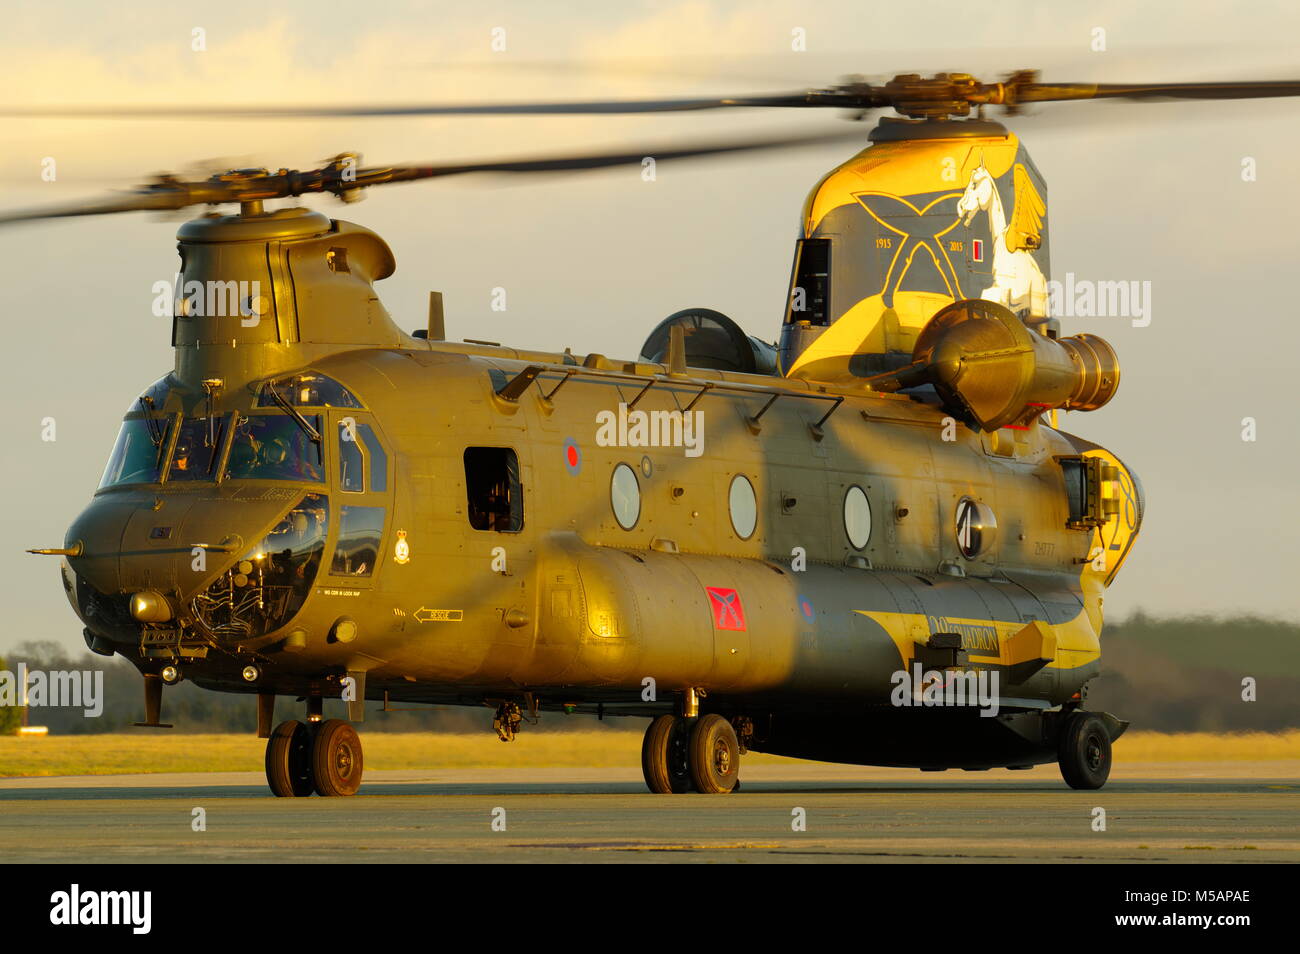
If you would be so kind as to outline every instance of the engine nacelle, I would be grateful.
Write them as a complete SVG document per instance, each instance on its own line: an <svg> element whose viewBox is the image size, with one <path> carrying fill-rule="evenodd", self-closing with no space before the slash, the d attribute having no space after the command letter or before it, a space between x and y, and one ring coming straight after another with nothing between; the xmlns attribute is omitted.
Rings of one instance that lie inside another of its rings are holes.
<svg viewBox="0 0 1300 954"><path fill-rule="evenodd" d="M1050 409L1093 410L1104 406L1115 394L1121 377L1115 350L1100 337L1084 334L1058 340L1035 333L1005 306L979 298L955 302L938 311L917 337L911 366L873 380L878 388L887 391L929 382L936 388L947 409L985 431L1024 424Z"/></svg>

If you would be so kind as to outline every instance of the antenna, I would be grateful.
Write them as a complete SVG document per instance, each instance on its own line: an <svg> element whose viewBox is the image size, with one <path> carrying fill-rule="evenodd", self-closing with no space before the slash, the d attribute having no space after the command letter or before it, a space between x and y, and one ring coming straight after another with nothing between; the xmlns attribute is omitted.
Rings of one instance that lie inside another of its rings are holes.
<svg viewBox="0 0 1300 954"><path fill-rule="evenodd" d="M670 327L668 351L667 357L668 373L686 375L687 369L685 349L684 330L680 324L675 324Z"/></svg>
<svg viewBox="0 0 1300 954"><path fill-rule="evenodd" d="M427 338L431 341L445 341L445 327L443 297L442 292L432 291L429 294L429 302L427 332Z"/></svg>

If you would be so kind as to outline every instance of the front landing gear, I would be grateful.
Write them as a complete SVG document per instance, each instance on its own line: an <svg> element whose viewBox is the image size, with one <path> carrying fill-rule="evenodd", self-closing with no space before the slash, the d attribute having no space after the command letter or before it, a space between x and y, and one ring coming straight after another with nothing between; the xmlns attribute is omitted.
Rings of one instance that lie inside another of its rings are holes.
<svg viewBox="0 0 1300 954"><path fill-rule="evenodd" d="M303 797L311 795L314 788L312 766L312 732L308 725L295 721L286 721L277 726L267 742L265 757L265 769L267 780L273 794L278 797Z"/></svg>
<svg viewBox="0 0 1300 954"><path fill-rule="evenodd" d="M313 774L316 791L323 796L342 796L355 794L361 784L363 767L362 749L359 736L350 724L342 720L332 719L320 724L317 729L312 751Z"/></svg>
<svg viewBox="0 0 1300 954"><path fill-rule="evenodd" d="M690 773L696 791L703 793L720 794L731 792L737 786L740 757L739 743L734 729L724 717L714 712L700 717L692 729L689 750Z"/></svg>
<svg viewBox="0 0 1300 954"><path fill-rule="evenodd" d="M647 728L642 747L642 765L645 781L650 791L657 794L683 793L690 791L692 784L689 763L690 722L682 717L673 715L661 715L653 720Z"/></svg>
<svg viewBox="0 0 1300 954"><path fill-rule="evenodd" d="M350 724L341 720L328 720L318 724L305 724L295 721L285 721L275 729L267 743L265 761L266 777L272 793L278 797L307 797L314 791L323 796L339 796L356 794L362 780L363 764L362 749L359 737Z"/></svg>
<svg viewBox="0 0 1300 954"><path fill-rule="evenodd" d="M713 713L695 719L672 715L663 715L655 718L647 728L642 747L642 765L644 778L650 791L657 794L677 794L692 791L711 794L729 793L737 788L740 750L735 730L723 716Z"/></svg>
<svg viewBox="0 0 1300 954"><path fill-rule="evenodd" d="M1096 713L1077 711L1071 714L1061 733L1058 751L1061 774L1069 786L1075 789L1094 790L1102 788L1108 779L1112 761L1111 750L1112 735L1104 719Z"/></svg>

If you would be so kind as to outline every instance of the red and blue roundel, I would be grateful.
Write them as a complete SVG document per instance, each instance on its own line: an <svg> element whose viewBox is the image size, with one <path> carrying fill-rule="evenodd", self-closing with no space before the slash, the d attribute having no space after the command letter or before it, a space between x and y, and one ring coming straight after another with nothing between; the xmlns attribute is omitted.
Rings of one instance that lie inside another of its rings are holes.
<svg viewBox="0 0 1300 954"><path fill-rule="evenodd" d="M566 468L571 475L576 476L580 473L582 465L582 452L576 441L572 437L564 439L562 450L563 460Z"/></svg>
<svg viewBox="0 0 1300 954"><path fill-rule="evenodd" d="M810 623L814 622L816 614L814 606L811 600L801 594L798 598L798 607L803 618Z"/></svg>

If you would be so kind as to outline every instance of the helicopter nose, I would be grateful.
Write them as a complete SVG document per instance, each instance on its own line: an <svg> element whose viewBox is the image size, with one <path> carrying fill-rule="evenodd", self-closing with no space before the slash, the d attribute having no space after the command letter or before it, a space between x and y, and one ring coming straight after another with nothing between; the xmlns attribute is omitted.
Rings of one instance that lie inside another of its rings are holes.
<svg viewBox="0 0 1300 954"><path fill-rule="evenodd" d="M118 554L120 550L122 531L136 505L134 501L98 498L86 508L73 523L67 533L67 543L79 552L70 554L67 559L79 578L103 593L114 593L118 591Z"/></svg>
<svg viewBox="0 0 1300 954"><path fill-rule="evenodd" d="M65 580L65 589L83 620L96 634L119 640L136 639L142 626L171 623L249 547L247 541L259 541L301 494L291 490L240 487L228 484L198 488L173 489L129 488L96 496L68 530L67 539L78 544L61 550L72 572Z"/></svg>
<svg viewBox="0 0 1300 954"><path fill-rule="evenodd" d="M68 539L81 542L81 553L69 557L69 562L80 578L102 594L140 593L145 591L167 592L175 588L179 578L179 564L189 561L190 547L179 535L186 516L194 503L187 495L158 495L145 491L127 491L97 496L78 517L68 531Z"/></svg>

